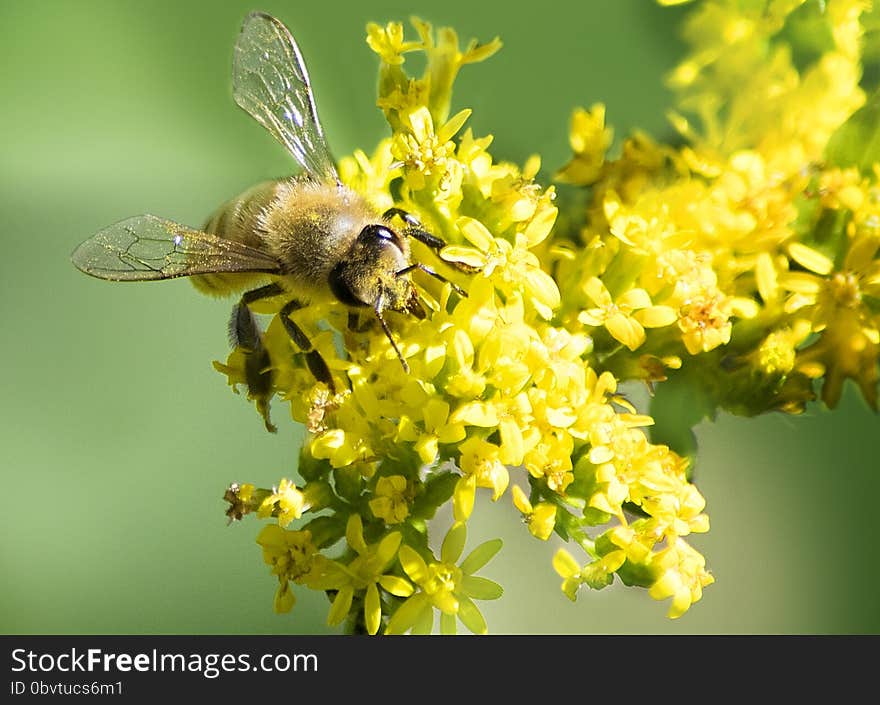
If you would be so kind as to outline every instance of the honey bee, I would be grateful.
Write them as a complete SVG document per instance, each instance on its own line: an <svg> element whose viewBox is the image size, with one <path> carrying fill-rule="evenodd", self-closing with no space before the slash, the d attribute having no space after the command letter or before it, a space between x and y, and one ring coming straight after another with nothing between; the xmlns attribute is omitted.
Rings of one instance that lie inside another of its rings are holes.
<svg viewBox="0 0 880 705"><path fill-rule="evenodd" d="M233 52L233 99L287 149L304 171L299 175L260 183L219 208L200 231L153 215L138 215L105 228L77 247L71 262L86 274L110 281L143 281L190 277L200 292L221 295L244 291L233 310L229 331L232 344L249 351L247 377L251 393L266 392L270 387L268 354L263 350L260 329L249 305L261 299L285 295L290 298L278 314L293 342L301 350L314 377L335 393L335 385L327 363L290 315L307 304L332 299L353 311L371 309L405 370L409 370L384 317L386 309L424 318L426 314L409 274L417 269L446 283L447 279L424 264L411 262L409 238L415 238L439 254L445 242L425 230L415 216L395 207L380 215L360 194L341 183L323 133L305 64L293 36L279 20L258 11L246 17Z"/></svg>

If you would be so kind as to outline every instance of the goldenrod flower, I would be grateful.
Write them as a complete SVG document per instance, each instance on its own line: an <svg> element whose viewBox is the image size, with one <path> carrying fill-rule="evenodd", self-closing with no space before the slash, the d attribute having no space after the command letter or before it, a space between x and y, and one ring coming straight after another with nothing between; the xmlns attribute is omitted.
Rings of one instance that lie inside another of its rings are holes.
<svg viewBox="0 0 880 705"><path fill-rule="evenodd" d="M402 474L379 478L376 485L375 498L369 501L369 506L374 516L383 520L388 524L395 524L403 522L409 514L409 503L406 496L407 484L406 478Z"/></svg>
<svg viewBox="0 0 880 705"><path fill-rule="evenodd" d="M574 157L556 176L558 181L582 185L590 185L596 181L601 174L605 159L605 155L613 139L613 131L605 126L605 105L597 104L589 111L579 107L572 113L569 138Z"/></svg>
<svg viewBox="0 0 880 705"><path fill-rule="evenodd" d="M392 144L392 155L403 163L405 177L413 190L421 190L429 186L452 197L457 196L462 176L460 163L454 159L455 146L450 140L460 129L470 114L470 109L461 111L435 131L431 114L427 108L422 106L409 113L407 120L406 131L397 133Z"/></svg>
<svg viewBox="0 0 880 705"><path fill-rule="evenodd" d="M278 487L262 501L257 512L258 517L263 518L274 516L278 518L278 522L281 527L285 527L295 519L299 519L303 512L310 506L303 492L298 489L291 481L285 478L281 480Z"/></svg>
<svg viewBox="0 0 880 705"><path fill-rule="evenodd" d="M585 293L597 307L580 312L578 318L579 322L591 326L604 326L613 337L631 350L635 350L645 342L645 327L663 327L673 323L677 320L676 312L670 306L652 306L649 294L642 288L631 288L615 300L599 278L593 276L584 285Z"/></svg>
<svg viewBox="0 0 880 705"><path fill-rule="evenodd" d="M512 491L514 504L521 513L530 531L535 537L545 541L551 536L554 528L557 509L555 505L545 502L540 502L533 507L527 496L518 485L514 485Z"/></svg>
<svg viewBox="0 0 880 705"><path fill-rule="evenodd" d="M659 552L652 562L653 566L659 577L649 590L651 597L661 600L672 596L672 602L667 615L671 618L678 618L688 610L692 603L702 599L702 588L714 582L714 578L705 570L705 560L701 555L681 540L676 540L673 544Z"/></svg>
<svg viewBox="0 0 880 705"><path fill-rule="evenodd" d="M683 28L690 52L668 78L678 100L669 117L682 142L667 145L637 130L614 147L604 104L574 110L568 130L573 156L556 178L587 189L560 213L554 188L540 183L541 158L533 154L521 165L495 160L491 136L465 129L469 108L450 116L452 82L462 66L490 57L501 42L461 45L456 32L413 19L416 38L406 39L402 24L368 25L367 42L380 59L378 103L392 132L373 149L340 160L339 177L381 211L395 206L410 212L446 243L438 257L412 238L413 260L436 269L440 277L411 272L426 316L386 315L409 374L404 374L389 338L367 325L350 325L347 309L328 299L297 313L297 319L338 380L337 393L315 380L277 315L267 327L261 351L235 349L221 370L234 388L243 384L269 427L268 400L277 395L308 432L300 454L301 487L286 479L270 490L243 483L227 489L228 515L278 519L259 534L264 557L279 581L275 609L288 610L293 603L292 583L335 592L328 622L372 633L429 632L439 610L441 632L454 632L457 618L477 634L488 629L473 600L499 598L501 587L473 575L500 547L500 540L486 542L459 564L469 520L486 494L497 500L513 481L512 498L532 536L546 541L553 532L587 555L582 560L561 549L551 560L571 600L583 585L599 590L616 582L644 587L654 599L671 598L670 617L680 617L714 580L688 539L709 530L706 500L689 476L693 445L675 449L652 442L644 430L654 423L618 390L621 383L639 379L661 394L668 378L695 397L692 421L722 409L749 416L772 410L801 413L820 391L826 404L835 405L846 379L853 379L870 405L877 407L880 344L880 152L875 147L877 106L864 107L861 54L866 40L863 0L829 0L820 12L800 2L750 3L695 0ZM427 521L449 502L455 520L436 559L430 552ZM801 10L822 30L823 43L801 48L798 33L785 31ZM409 51L425 54L422 75L407 74ZM282 303L272 299L255 305L260 313L276 314Z"/></svg>
<svg viewBox="0 0 880 705"><path fill-rule="evenodd" d="M317 549L312 541L312 534L308 531L288 531L276 524L269 524L262 529L257 539L263 550L264 562L271 566L273 574L277 576L279 584L275 597L274 606L275 611L281 613L290 611L295 604L296 598L290 587L290 582L301 584L308 582L316 567Z"/></svg>
<svg viewBox="0 0 880 705"><path fill-rule="evenodd" d="M390 22L383 27L375 23L367 23L367 43L387 64L398 65L404 62L403 54L425 47L422 42L404 41L404 32L402 24L398 22Z"/></svg>
<svg viewBox="0 0 880 705"><path fill-rule="evenodd" d="M400 605L389 621L386 630L387 634L400 634L411 630L415 633L429 633L433 625L433 608L441 612L440 628L444 634L453 634L456 630L456 616L472 633L483 634L488 630L485 620L473 600L498 599L502 594L502 587L490 580L473 575L487 563L501 547L500 539L485 542L476 548L458 565L467 537L466 524L457 521L448 531L442 545L440 561L426 562L420 554L405 544L400 551L401 565L419 590Z"/></svg>
<svg viewBox="0 0 880 705"><path fill-rule="evenodd" d="M371 636L377 633L381 625L382 614L379 587L396 596L405 597L412 593L412 587L407 580L385 571L396 557L403 536L398 532L393 532L384 536L380 542L368 545L364 540L361 516L354 514L349 517L346 528L346 541L357 556L346 564L335 561L325 561L320 566L320 573L309 578L309 585L315 589L337 590L327 620L329 626L339 624L348 616L356 593L363 596L363 611L366 630Z"/></svg>

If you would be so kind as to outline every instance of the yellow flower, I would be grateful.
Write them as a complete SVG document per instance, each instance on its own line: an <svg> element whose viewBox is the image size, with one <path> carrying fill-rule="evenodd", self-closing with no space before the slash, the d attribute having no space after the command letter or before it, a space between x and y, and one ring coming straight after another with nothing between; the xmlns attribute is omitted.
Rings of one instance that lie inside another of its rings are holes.
<svg viewBox="0 0 880 705"><path fill-rule="evenodd" d="M420 434L414 445L423 463L430 464L436 460L439 450L439 444L451 444L460 442L467 436L463 422L450 419L450 404L438 398L429 398L422 407L424 432Z"/></svg>
<svg viewBox="0 0 880 705"><path fill-rule="evenodd" d="M388 524L396 524L404 521L409 514L409 501L407 495L407 480L402 474L378 478L375 490L375 498L369 501L369 506L374 515Z"/></svg>
<svg viewBox="0 0 880 705"><path fill-rule="evenodd" d="M379 587L396 596L406 597L412 594L412 585L404 578L385 572L397 555L403 537L398 531L385 535L378 543L369 545L364 540L361 516L353 513L348 520L346 530L346 540L350 548L356 553L356 557L347 564L331 561L322 562L320 574L309 578L309 586L316 589L337 591L328 615L327 623L331 626L341 623L349 613L356 593L363 593L363 606L364 622L367 633L374 635L380 630L382 613Z"/></svg>
<svg viewBox="0 0 880 705"><path fill-rule="evenodd" d="M476 548L457 566L467 538L466 524L457 521L448 531L442 545L440 560L427 562L411 547L404 545L400 550L400 563L410 578L420 589L400 605L389 621L386 630L386 634L401 634L411 630L415 633L429 633L433 625L433 607L441 612L440 630L445 634L455 634L457 616L472 633L483 634L487 632L486 622L473 600L498 599L502 594L502 587L490 580L473 575L481 568L500 550L502 543L500 539L485 542Z"/></svg>
<svg viewBox="0 0 880 705"><path fill-rule="evenodd" d="M423 42L404 41L403 25L398 22L390 22L383 27L373 22L367 24L367 43L386 63L394 65L402 64L405 60L402 54L423 48Z"/></svg>
<svg viewBox="0 0 880 705"><path fill-rule="evenodd" d="M264 562L272 567L272 573L278 577L279 586L275 596L274 607L275 611L281 613L290 611L295 604L296 598L289 585L291 581L300 584L307 583L315 570L316 558L320 558L309 531L289 531L276 524L269 524L262 529L256 541L262 546Z"/></svg>
<svg viewBox="0 0 880 705"><path fill-rule="evenodd" d="M273 490L273 493L264 499L257 512L258 517L263 518L274 516L278 518L279 526L285 527L292 521L299 518L310 506L304 494L289 480L285 478L280 481L278 488Z"/></svg>
<svg viewBox="0 0 880 705"><path fill-rule="evenodd" d="M435 132L433 120L428 109L423 106L416 109L408 115L407 130L394 136L391 149L394 157L403 163L405 177L413 190L422 190L429 184L441 194L456 196L461 182L461 167L458 161L454 159L455 146L450 140L460 129L472 111L466 109L459 112L443 125Z"/></svg>
<svg viewBox="0 0 880 705"><path fill-rule="evenodd" d="M370 633L430 632L437 609L442 632L454 631L458 619L477 634L488 629L473 600L500 597L501 587L473 575L500 547L498 540L485 543L458 565L479 486L500 498L515 473L527 474L532 497L515 485L512 496L531 534L545 541L555 531L590 554L585 562L556 558L571 597L583 583L598 590L619 577L662 593L675 575L693 594L694 558L680 548L677 564L667 549L689 533L708 530L703 497L687 479L687 461L666 447L650 443L642 428L651 424L617 388L629 378L661 383L670 368L718 364L718 355L691 360L683 353L709 351L733 339L741 322L755 344L730 349L744 368L781 369L780 386L793 377L803 381L801 342L770 337L783 310L789 270L816 262L800 240L794 202L817 180L792 168L807 151L808 134L799 132L799 149L780 157L771 144L741 143L723 129L684 149L657 143L638 132L623 142L620 159L608 156L612 134L601 105L574 113L570 137L575 155L560 178L591 187L585 211L559 213L553 188L540 185L541 158L533 154L521 165L492 159L491 139L464 128L469 109L449 117L452 81L462 65L487 58L500 44L460 46L456 32L415 20L417 41L406 41L401 24L369 25L367 42L381 59L378 102L392 130L372 153L359 150L339 163L340 178L379 211L395 207L418 216L426 230L445 241L438 260L418 237L410 237L413 261L438 270L410 272L424 317L386 309L384 317L393 345L368 310L356 316L330 298L296 313L297 321L327 361L338 393L315 381L277 314L262 338L268 362L257 370L265 388L254 386L256 358L241 350L225 369L233 383L245 384L263 407L276 392L308 431L300 456L301 489L286 480L275 490L252 489L248 503L232 494L233 513L258 512L285 525L312 510L296 553L280 526L263 541L279 579L276 606L292 605L291 583L335 593L327 622ZM867 183L843 176L825 180L827 206L858 207L849 238L871 229ZM761 20L726 11L717 22L731 41L746 46L765 31ZM449 502L455 519L437 559L428 551L428 519ZM425 73L411 77L404 55L424 51ZM708 55L693 63L692 90L702 89L699 72L716 61ZM259 313L276 314L284 301L256 303ZM785 66L771 72L774 87ZM405 374L392 344L406 362Z"/></svg>
<svg viewBox="0 0 880 705"><path fill-rule="evenodd" d="M585 292L597 307L580 312L578 319L580 323L592 326L604 326L613 337L631 350L635 350L645 342L645 327L661 327L673 324L677 317L675 311L669 306L653 306L649 294L643 289L637 288L629 289L615 300L599 278L593 276L585 283Z"/></svg>
<svg viewBox="0 0 880 705"><path fill-rule="evenodd" d="M505 291L523 291L530 302L543 318L549 318L560 303L560 294L555 281L543 270L537 257L527 249L529 238L525 233L513 245L506 239L493 237L484 224L474 218L464 217L457 220L457 225L463 235L473 246L461 245L451 245L443 249L442 255L447 261L460 263L481 270L482 276L490 278L495 285ZM549 229L556 216L556 209L551 209L537 221L538 229L530 236L539 241ZM530 223L525 232L529 232Z"/></svg>
<svg viewBox="0 0 880 705"><path fill-rule="evenodd" d="M471 436L459 445L460 456L459 461L459 466L464 473L474 476L477 486L493 489L492 499L497 500L507 488L509 481L509 474L507 468L500 460L500 447L475 436Z"/></svg>
<svg viewBox="0 0 880 705"><path fill-rule="evenodd" d="M552 534L555 524L557 509L555 505L545 502L539 502L534 508L524 492L518 485L514 485L512 489L513 503L521 513L530 531L536 538L546 541Z"/></svg>
<svg viewBox="0 0 880 705"><path fill-rule="evenodd" d="M572 114L569 134L569 138L574 157L566 166L555 175L557 181L582 185L591 185L600 177L605 159L605 155L613 140L613 131L605 126L605 105L597 104L589 111L578 107Z"/></svg>
<svg viewBox="0 0 880 705"><path fill-rule="evenodd" d="M700 600L702 596L702 588L714 582L714 578L705 570L705 559L681 539L678 539L668 547L659 552L652 561L652 566L659 576L649 590L650 597L659 600L673 597L668 614L670 618L678 618L690 608L691 604Z"/></svg>

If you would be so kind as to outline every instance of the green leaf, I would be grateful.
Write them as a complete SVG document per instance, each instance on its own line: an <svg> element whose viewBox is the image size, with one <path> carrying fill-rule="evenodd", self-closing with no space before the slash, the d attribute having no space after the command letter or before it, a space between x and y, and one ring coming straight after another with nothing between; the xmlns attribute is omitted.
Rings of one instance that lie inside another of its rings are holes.
<svg viewBox="0 0 880 705"><path fill-rule="evenodd" d="M316 547L323 548L330 546L335 543L344 535L345 529L345 523L340 518L333 516L318 516L304 525L301 529L310 531L312 535L312 540Z"/></svg>
<svg viewBox="0 0 880 705"><path fill-rule="evenodd" d="M432 518L439 507L445 504L451 497L459 476L451 471L446 471L433 476L424 483L423 490L416 498L411 507L411 516L426 519Z"/></svg>
<svg viewBox="0 0 880 705"><path fill-rule="evenodd" d="M650 428L650 438L653 443L666 445L681 456L691 460L689 471L693 468L697 450L697 439L692 429L705 418L715 418L717 403L714 381L709 376L718 366L716 359L708 353L694 359L692 365L687 368L670 374L668 380L657 385L655 393L650 404L650 414L656 422ZM708 373L702 371L701 366L705 367Z"/></svg>
<svg viewBox="0 0 880 705"><path fill-rule="evenodd" d="M643 564L638 564L627 560L620 568L617 572L617 574L625 585L629 586L650 587L656 581L657 577L656 571L650 567Z"/></svg>
<svg viewBox="0 0 880 705"><path fill-rule="evenodd" d="M297 469L299 474L305 482L315 481L327 475L333 469L327 459L315 459L306 449L306 445L300 454Z"/></svg>
<svg viewBox="0 0 880 705"><path fill-rule="evenodd" d="M338 495L351 502L355 502L359 498L362 491L364 482L361 474L356 468L348 467L333 469L334 487Z"/></svg>
<svg viewBox="0 0 880 705"><path fill-rule="evenodd" d="M869 97L865 105L854 113L831 137L827 145L825 157L829 164L843 168L853 166L858 168L862 173L869 174L874 163L880 161L880 90Z"/></svg>

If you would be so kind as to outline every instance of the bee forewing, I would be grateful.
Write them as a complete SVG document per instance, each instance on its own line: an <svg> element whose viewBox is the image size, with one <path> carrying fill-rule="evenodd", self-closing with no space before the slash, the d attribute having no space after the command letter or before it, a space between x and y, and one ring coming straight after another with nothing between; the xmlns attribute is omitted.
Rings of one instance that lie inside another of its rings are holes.
<svg viewBox="0 0 880 705"><path fill-rule="evenodd" d="M234 51L233 74L233 94L235 102L265 127L292 155L312 178L339 181L332 157L326 143L314 100L306 67L299 49L291 34L280 21L264 13L254 12L246 18Z"/></svg>
<svg viewBox="0 0 880 705"><path fill-rule="evenodd" d="M240 243L192 229L178 223L149 215L140 215L116 223L99 232L76 248L71 258L75 266L85 273L101 279L120 281L160 280L194 275L218 273L245 273L249 272L280 273L279 263L268 254Z"/></svg>

